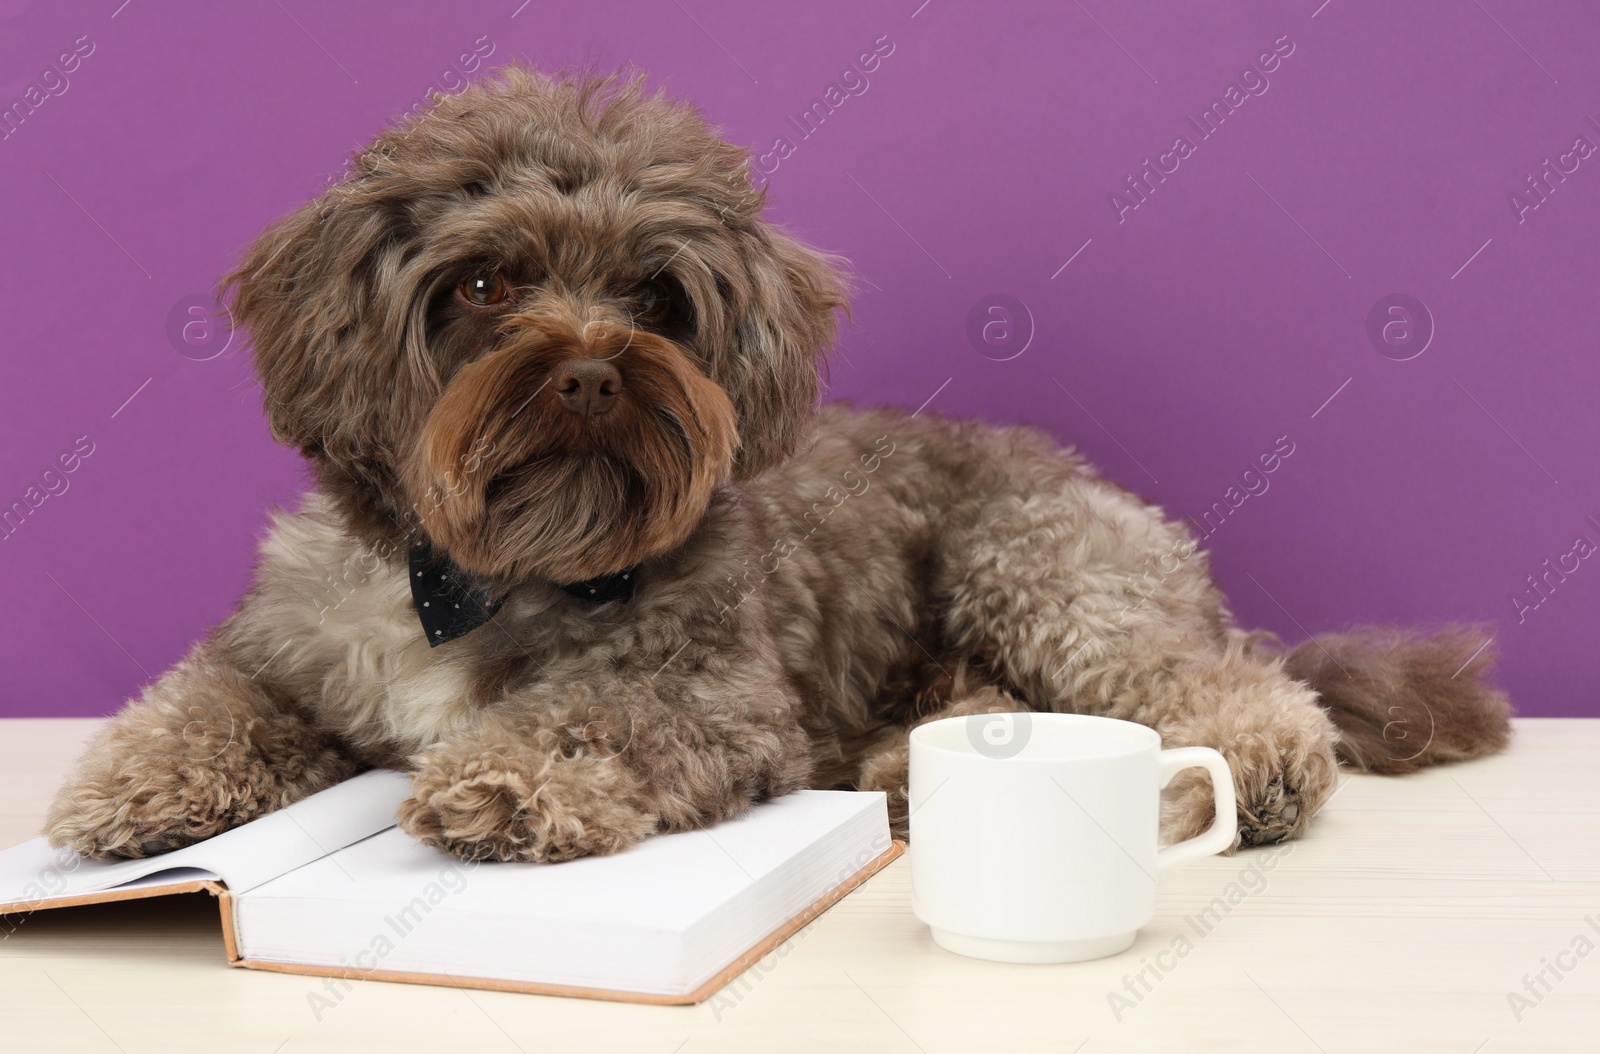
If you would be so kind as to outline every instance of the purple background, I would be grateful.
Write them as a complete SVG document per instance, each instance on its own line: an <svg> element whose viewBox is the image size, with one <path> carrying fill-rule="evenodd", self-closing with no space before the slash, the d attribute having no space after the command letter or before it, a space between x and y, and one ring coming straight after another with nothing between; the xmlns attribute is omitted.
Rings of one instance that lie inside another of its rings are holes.
<svg viewBox="0 0 1600 1054"><path fill-rule="evenodd" d="M638 65L761 154L783 135L795 145L770 178L772 213L810 242L851 257L861 276L853 323L832 369L832 394L956 413L1035 423L1084 448L1111 476L1183 516L1199 516L1284 434L1296 450L1206 541L1241 620L1295 637L1360 621L1491 620L1504 653L1500 674L1524 714L1595 714L1600 561L1585 562L1520 618L1511 598L1583 536L1600 544L1600 418L1593 412L1600 154L1588 159L1520 222L1509 195L1582 134L1600 146L1600 11L1580 1L1403 4L1355 0L1176 5L1167 0L1035 4L810 2L492 3L326 5L297 0L221 5L107 1L0 14L0 93L13 100L81 36L95 49L0 146L4 209L3 382L0 386L0 506L18 500L84 434L95 450L0 546L0 715L91 715L109 712L225 614L242 588L269 505L292 500L304 483L298 458L270 443L244 357L168 336L175 304L208 291L250 237L338 173L347 154L430 88L456 85L455 56L493 42L492 63ZM1395 292L1419 297L1437 325L1427 350L1403 362L1379 353L1365 334L1369 308ZM1295 50L1208 140L1185 123L1284 35ZM895 49L807 140L787 123L882 36ZM1142 205L1119 216L1109 195L1185 133L1196 148ZM993 328L994 348L968 338L968 312L997 293L1020 299L1033 319L1031 344Z"/></svg>

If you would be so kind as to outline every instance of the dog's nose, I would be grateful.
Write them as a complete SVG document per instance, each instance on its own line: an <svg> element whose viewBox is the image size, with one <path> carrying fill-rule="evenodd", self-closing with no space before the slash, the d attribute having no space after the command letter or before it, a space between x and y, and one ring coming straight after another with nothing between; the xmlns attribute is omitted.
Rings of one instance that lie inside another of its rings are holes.
<svg viewBox="0 0 1600 1054"><path fill-rule="evenodd" d="M573 358L559 363L553 371L552 383L563 404L568 410L586 417L596 416L610 410L622 388L622 379L618 370L608 362L589 358Z"/></svg>

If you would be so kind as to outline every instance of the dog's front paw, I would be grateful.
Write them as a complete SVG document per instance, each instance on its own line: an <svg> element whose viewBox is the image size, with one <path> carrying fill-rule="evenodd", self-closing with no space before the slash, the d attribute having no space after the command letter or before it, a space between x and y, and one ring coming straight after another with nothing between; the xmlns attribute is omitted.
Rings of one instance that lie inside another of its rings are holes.
<svg viewBox="0 0 1600 1054"><path fill-rule="evenodd" d="M357 766L335 744L290 711L261 715L240 674L208 667L180 666L167 681L149 690L145 699L126 708L91 744L75 772L55 796L43 830L52 845L96 857L144 857L187 846L273 811L352 774Z"/></svg>
<svg viewBox="0 0 1600 1054"><path fill-rule="evenodd" d="M424 843L469 860L528 861L554 862L584 856L614 853L634 844L657 829L657 816L643 805L637 782L617 760L556 755L536 759L528 753L462 745L437 748L423 757L413 780L412 795L399 807L398 826Z"/></svg>
<svg viewBox="0 0 1600 1054"><path fill-rule="evenodd" d="M1337 786L1336 734L1319 710L1304 721L1239 732L1218 746L1233 773L1238 806L1238 832L1229 853L1241 846L1268 844L1299 836ZM1164 827L1171 842L1193 837L1210 826L1215 812L1210 785L1204 774L1189 769L1174 780L1164 806Z"/></svg>
<svg viewBox="0 0 1600 1054"><path fill-rule="evenodd" d="M282 804L279 788L264 766L250 758L241 743L229 741L209 755L210 746L193 752L174 748L163 740L154 748L142 744L138 750L118 741L110 742L77 771L59 791L48 812L44 832L51 845L95 857L145 857L187 846L247 821Z"/></svg>
<svg viewBox="0 0 1600 1054"><path fill-rule="evenodd" d="M44 832L51 845L95 857L146 857L188 845L233 826L231 814L211 788L207 774L186 771L187 767L158 757L146 765L135 765L124 771L79 773L61 789L48 811Z"/></svg>

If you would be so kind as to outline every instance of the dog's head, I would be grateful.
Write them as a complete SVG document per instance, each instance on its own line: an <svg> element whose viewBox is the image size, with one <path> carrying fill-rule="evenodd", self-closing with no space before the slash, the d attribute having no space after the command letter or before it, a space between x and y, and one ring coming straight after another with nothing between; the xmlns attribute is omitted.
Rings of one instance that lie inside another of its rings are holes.
<svg viewBox="0 0 1600 1054"><path fill-rule="evenodd" d="M616 571L681 544L699 521L719 484L759 472L790 454L815 411L820 357L834 338L844 290L833 261L796 243L760 217L764 196L751 188L747 152L723 142L693 109L644 90L638 79L553 79L513 66L401 123L356 156L345 179L262 234L226 282L237 322L248 329L274 435L310 457L323 489L344 507L358 531L389 537L421 534L469 571L504 581L535 575L568 582Z"/></svg>

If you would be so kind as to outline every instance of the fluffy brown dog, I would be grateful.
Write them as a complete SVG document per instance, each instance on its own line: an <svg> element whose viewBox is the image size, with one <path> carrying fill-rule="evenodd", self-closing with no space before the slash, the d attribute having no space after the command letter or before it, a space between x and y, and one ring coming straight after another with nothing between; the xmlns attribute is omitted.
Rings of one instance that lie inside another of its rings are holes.
<svg viewBox="0 0 1600 1054"><path fill-rule="evenodd" d="M1335 787L1337 758L1381 772L1485 754L1507 741L1507 704L1481 680L1491 656L1472 635L1366 634L1319 639L1279 656L1265 636L1238 631L1187 532L1038 432L831 406L816 414L819 359L833 340L844 293L835 264L764 222L744 151L723 143L694 111L626 82L553 80L513 67L379 136L337 186L265 232L226 284L251 341L274 435L304 451L320 483L297 512L278 516L239 610L109 724L54 803L46 827L52 843L99 855L137 856L178 847L274 810L370 766L412 767L415 791L399 812L406 831L467 858L554 860L621 849L653 832L702 827L801 786L884 789L903 828L908 728L933 717L1033 708L1109 715L1151 724L1169 743L1223 750L1236 773L1242 841L1265 842L1299 833ZM1168 835L1185 837L1208 824L1210 794L1200 782L1178 784L1168 806Z"/></svg>

